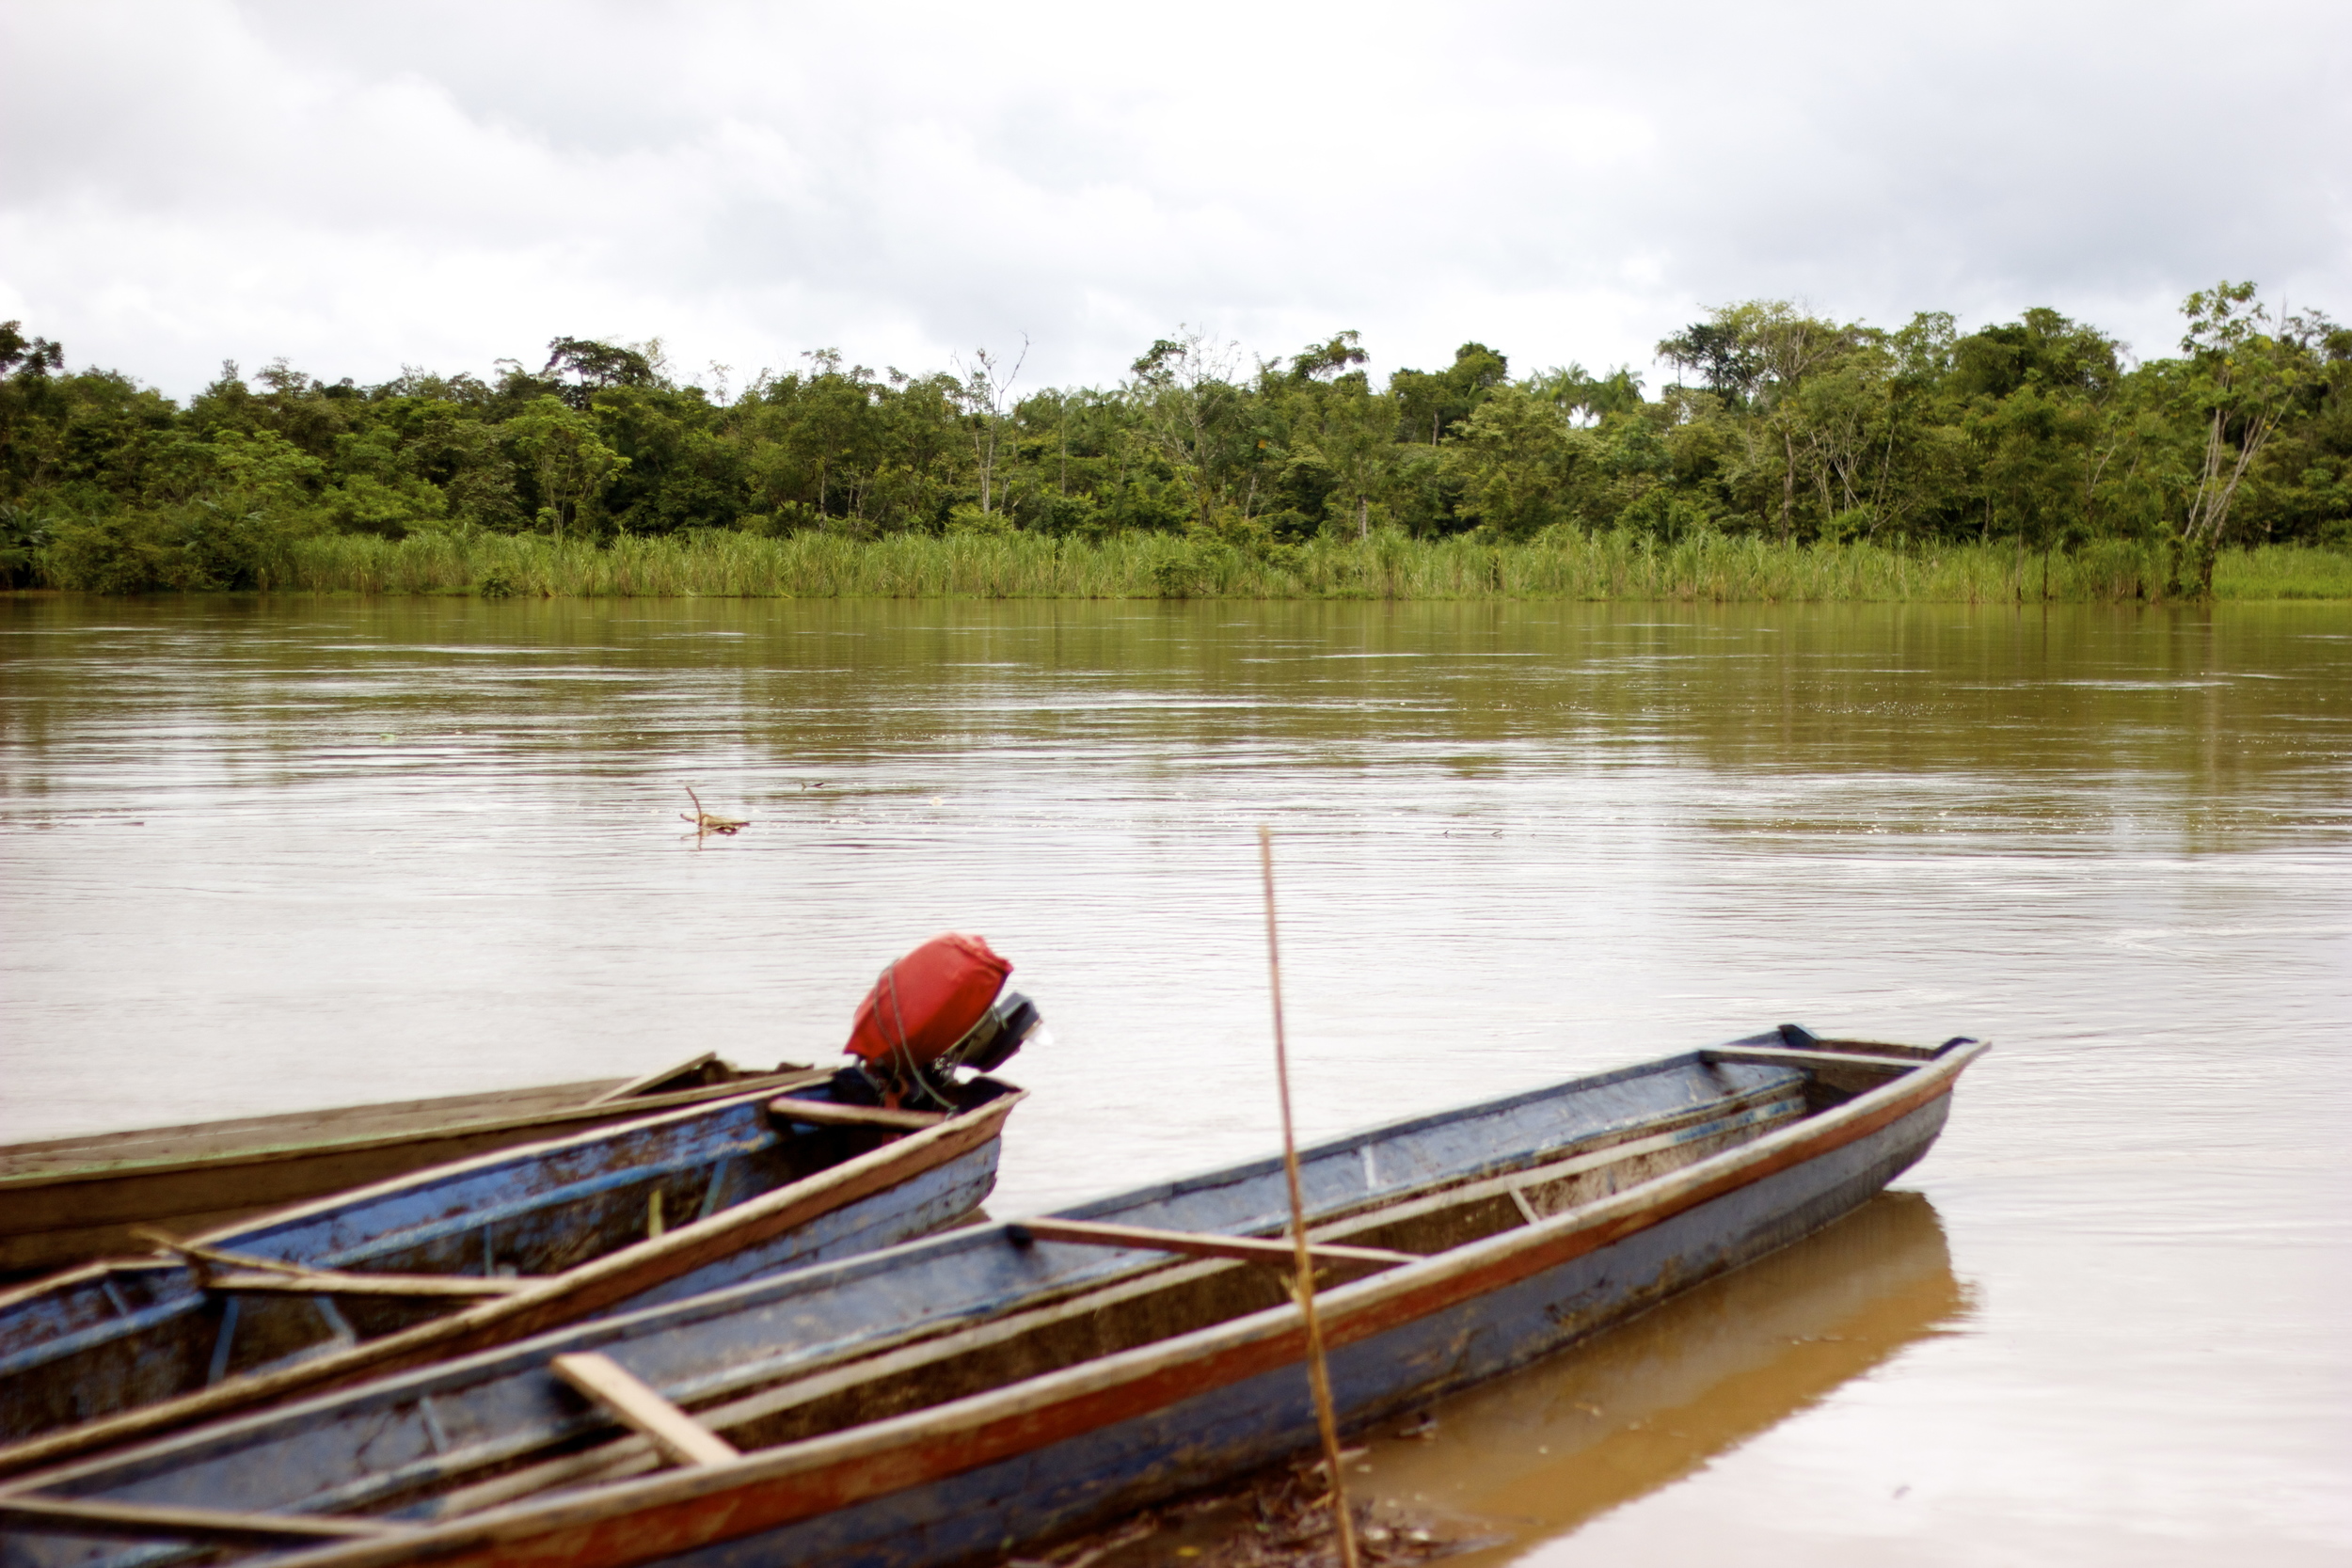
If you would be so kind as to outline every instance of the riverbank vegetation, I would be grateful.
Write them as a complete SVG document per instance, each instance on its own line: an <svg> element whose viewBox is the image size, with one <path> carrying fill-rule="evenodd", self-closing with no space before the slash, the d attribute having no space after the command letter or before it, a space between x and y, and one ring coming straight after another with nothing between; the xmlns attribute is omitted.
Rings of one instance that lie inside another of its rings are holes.
<svg viewBox="0 0 2352 1568"><path fill-rule="evenodd" d="M1032 535L896 535L864 542L818 532L774 539L711 531L673 538L624 537L602 543L520 535L327 536L299 541L262 574L267 587L295 591L545 596L1056 597L1478 599L1483 598L1652 599L1700 602L2106 602L2163 599L2168 559L2162 546L2108 540L2023 558L2003 543L1902 548L1860 542L1814 546L1717 534L1669 545L1620 531L1556 534L1523 543L1488 543L1464 536L1417 541L1391 530L1365 540L1323 539L1248 549L1179 533L1133 534L1093 541ZM2211 594L2223 599L2352 598L2352 550L2272 545L2221 551Z"/></svg>
<svg viewBox="0 0 2352 1568"><path fill-rule="evenodd" d="M2352 596L2352 333L2313 311L2275 312L2243 283L2192 294L2178 355L2137 362L2114 339L2048 309L1967 333L1938 312L1888 330L1761 301L1722 308L1658 345L1674 378L1653 395L1629 368L1596 376L1576 364L1515 376L1506 355L1472 341L1443 369L1372 378L1354 332L1269 361L1193 332L1155 342L1113 388L1022 391L1018 365L982 353L945 372L875 372L824 350L736 390L675 375L658 346L557 339L537 371L507 361L494 379L413 372L376 387L325 382L279 362L247 379L232 366L183 406L114 371L69 368L60 345L0 325L0 573L8 584L113 592L257 588L394 593L1918 599L1976 600Z"/></svg>

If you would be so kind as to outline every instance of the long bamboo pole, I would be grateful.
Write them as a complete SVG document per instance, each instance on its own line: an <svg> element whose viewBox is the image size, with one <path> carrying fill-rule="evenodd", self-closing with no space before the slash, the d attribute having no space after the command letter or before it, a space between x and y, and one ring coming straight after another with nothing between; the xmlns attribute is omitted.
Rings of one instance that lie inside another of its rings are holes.
<svg viewBox="0 0 2352 1568"><path fill-rule="evenodd" d="M1281 994L1270 828L1262 824L1260 831L1277 1071L1283 1147L1295 1250L1295 1293L1303 1312L1308 1342L1308 1369L1325 1455L1341 1568L1358 1568L1359 1559L1343 1484L1340 1443L1313 1290L1313 1281L1293 1122Z"/></svg>

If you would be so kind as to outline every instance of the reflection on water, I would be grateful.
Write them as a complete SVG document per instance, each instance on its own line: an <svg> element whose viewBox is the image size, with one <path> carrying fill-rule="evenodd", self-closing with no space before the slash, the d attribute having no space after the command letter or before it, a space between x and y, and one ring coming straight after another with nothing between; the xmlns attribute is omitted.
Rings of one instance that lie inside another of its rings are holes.
<svg viewBox="0 0 2352 1568"><path fill-rule="evenodd" d="M1530 1546L1678 1480L1893 1358L1907 1346L1965 1321L1969 1294L1953 1274L1945 1236L1926 1196L1893 1191L1820 1234L1672 1300L1634 1322L1505 1381L1441 1402L1432 1437L1376 1439L1354 1494L1468 1513L1515 1535L1509 1547L1459 1559L1466 1565L1514 1560Z"/></svg>
<svg viewBox="0 0 2352 1568"><path fill-rule="evenodd" d="M1349 1473L1350 1498L1390 1516L1438 1523L1461 1540L1504 1538L1501 1546L1449 1558L1466 1568L1507 1561L1609 1510L1678 1481L1930 1336L1956 1328L1968 1315L1968 1292L1955 1276L1933 1206L1916 1192L1886 1193L1832 1227L1501 1381L1449 1398L1402 1424L1361 1440L1368 1450ZM1198 1513L1104 1560L1103 1568L1136 1568L1213 1552L1251 1523L1246 1508Z"/></svg>
<svg viewBox="0 0 2352 1568"><path fill-rule="evenodd" d="M1843 1034L1994 1039L1937 1149L1903 1184L1930 1196L1979 1305L1959 1328L1740 1426L1748 1381L1655 1396L1662 1426L1602 1440L1570 1467L1510 1468L1521 1383L1464 1405L1419 1465L1470 1451L1559 1503L1511 1494L1534 1560L1681 1560L1737 1541L1741 1561L2325 1561L2352 1554L2352 1347L2339 1324L2352 1273L2352 1160L2340 1126L2352 1069L2352 610L2340 606L2122 608L818 602L80 601L0 600L0 1139L627 1073L710 1049L747 1063L829 1057L881 962L941 927L978 928L1013 958L1057 1036L1011 1069L1035 1093L1012 1126L994 1212L1009 1215L1263 1151L1274 1138L1253 831L1276 827L1295 1083L1306 1136L1550 1082L1791 1020ZM697 848L677 819L689 784L745 831ZM1820 1281L1888 1278L1866 1257Z"/></svg>

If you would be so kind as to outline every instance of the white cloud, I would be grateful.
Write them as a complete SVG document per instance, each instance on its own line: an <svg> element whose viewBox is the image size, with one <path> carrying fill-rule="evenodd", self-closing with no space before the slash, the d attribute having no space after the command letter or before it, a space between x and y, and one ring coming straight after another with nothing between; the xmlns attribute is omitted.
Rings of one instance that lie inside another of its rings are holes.
<svg viewBox="0 0 2352 1568"><path fill-rule="evenodd" d="M1467 337L1507 350L1518 365L1631 360L1711 302L1770 294L1891 324L1924 307L1980 321L2049 303L2165 353L2179 295L2227 274L2352 315L2352 214L2340 148L2352 144L2351 27L2340 8L2312 5L1678 8L898 8L887 11L718 5L14 6L0 14L12 89L0 103L0 307L71 352L186 392L225 356L373 380L407 362L479 371L563 333L666 339L678 364L788 365L800 350L835 344L860 362L931 369L959 348L1033 338L1028 383L1111 380L1150 339L1186 320L1276 355L1343 326L1363 330L1382 368L1443 360Z"/></svg>

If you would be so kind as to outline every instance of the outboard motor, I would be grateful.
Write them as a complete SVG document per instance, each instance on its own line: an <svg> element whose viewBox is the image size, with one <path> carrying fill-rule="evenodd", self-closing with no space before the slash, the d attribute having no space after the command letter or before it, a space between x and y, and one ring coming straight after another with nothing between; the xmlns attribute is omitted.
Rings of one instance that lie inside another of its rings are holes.
<svg viewBox="0 0 2352 1568"><path fill-rule="evenodd" d="M885 968L858 1008L846 1052L859 1060L836 1075L832 1091L838 1100L894 1107L956 1109L954 1069L985 1074L1011 1057L1041 1026L1042 1018L1027 997L1001 988L1013 966L978 937L951 932L930 940Z"/></svg>

